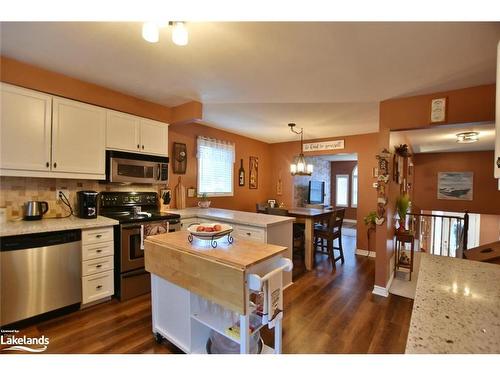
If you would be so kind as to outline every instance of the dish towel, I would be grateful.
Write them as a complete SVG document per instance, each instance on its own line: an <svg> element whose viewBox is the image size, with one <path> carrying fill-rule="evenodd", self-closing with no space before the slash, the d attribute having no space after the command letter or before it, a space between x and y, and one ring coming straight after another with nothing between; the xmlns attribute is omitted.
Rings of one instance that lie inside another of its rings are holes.
<svg viewBox="0 0 500 375"><path fill-rule="evenodd" d="M283 302L282 279L282 272L277 272L268 279L266 285L265 289L264 310L265 315L267 312L268 327L273 328L277 319L282 319L283 313Z"/></svg>

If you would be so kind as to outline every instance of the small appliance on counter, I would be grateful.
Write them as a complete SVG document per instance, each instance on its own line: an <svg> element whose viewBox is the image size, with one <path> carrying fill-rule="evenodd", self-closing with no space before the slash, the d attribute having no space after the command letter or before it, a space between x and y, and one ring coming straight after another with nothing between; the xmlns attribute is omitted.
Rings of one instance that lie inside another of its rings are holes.
<svg viewBox="0 0 500 375"><path fill-rule="evenodd" d="M43 215L48 211L48 203L44 201L26 201L23 206L23 220L38 220L42 219Z"/></svg>
<svg viewBox="0 0 500 375"><path fill-rule="evenodd" d="M90 219L97 218L97 198L98 192L94 191L78 191L77 194L77 207L76 205L77 217L85 219Z"/></svg>

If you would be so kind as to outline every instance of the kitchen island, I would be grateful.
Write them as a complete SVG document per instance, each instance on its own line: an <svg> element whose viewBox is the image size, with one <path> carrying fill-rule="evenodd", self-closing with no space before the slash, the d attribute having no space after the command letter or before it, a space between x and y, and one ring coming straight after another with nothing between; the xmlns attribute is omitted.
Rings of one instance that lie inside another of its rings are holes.
<svg viewBox="0 0 500 375"><path fill-rule="evenodd" d="M283 257L287 249L284 247L236 238L231 244L226 237L218 239L216 248L211 247L210 241L195 239L190 244L187 230L148 237L145 241L145 269L151 273L153 332L157 337L165 338L187 353L206 353L208 339L213 331L239 344L241 353L250 353L250 339L269 321L263 318L260 323L251 328L250 318L256 316L250 302L251 293L258 293L266 289L268 281L272 278L274 283L278 280L277 297L278 304L282 310L282 271L291 271L292 266L291 261ZM281 353L281 314L272 320L275 330L275 343L274 350L264 345L262 352ZM239 326L240 335L234 336L227 330L235 325Z"/></svg>
<svg viewBox="0 0 500 375"><path fill-rule="evenodd" d="M246 239L258 242L272 244L287 247L285 257L292 260L293 238L293 227L294 217L270 215L258 213L214 208L206 208L191 207L180 210L171 209L164 212L179 214L181 217L181 223L183 230L193 223L212 222L227 223L234 228L233 236L238 239ZM292 273L287 271L284 275L284 285L289 286L292 282Z"/></svg>
<svg viewBox="0 0 500 375"><path fill-rule="evenodd" d="M452 353L500 353L500 265L432 255L422 253L421 262L406 349L406 353L422 354L427 353L443 354Z"/></svg>

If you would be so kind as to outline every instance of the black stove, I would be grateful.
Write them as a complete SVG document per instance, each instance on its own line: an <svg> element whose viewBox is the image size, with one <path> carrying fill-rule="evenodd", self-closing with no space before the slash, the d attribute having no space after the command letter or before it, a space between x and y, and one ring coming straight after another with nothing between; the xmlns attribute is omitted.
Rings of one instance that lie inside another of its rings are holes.
<svg viewBox="0 0 500 375"><path fill-rule="evenodd" d="M158 207L159 198L157 192L101 192L99 199L99 214L119 221L120 225L114 225L114 245L115 249L114 264L114 276L115 296L121 300L126 300L150 292L150 276L144 266L144 240L151 236L181 230L180 215L159 212Z"/></svg>
<svg viewBox="0 0 500 375"><path fill-rule="evenodd" d="M158 209L158 194L155 192L101 192L99 202L99 214L117 220L120 224L129 223L155 221L161 221L166 220L174 222L180 221L180 215L161 212Z"/></svg>

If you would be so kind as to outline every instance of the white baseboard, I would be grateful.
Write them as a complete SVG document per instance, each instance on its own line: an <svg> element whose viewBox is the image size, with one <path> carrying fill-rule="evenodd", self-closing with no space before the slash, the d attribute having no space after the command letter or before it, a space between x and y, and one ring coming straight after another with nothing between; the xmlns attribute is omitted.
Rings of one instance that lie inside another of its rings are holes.
<svg viewBox="0 0 500 375"><path fill-rule="evenodd" d="M343 219L343 222L353 223L357 223L357 220L353 219Z"/></svg>
<svg viewBox="0 0 500 375"><path fill-rule="evenodd" d="M356 249L355 252L356 255L360 255L367 256L375 258L376 257L376 253L373 251L369 251L361 249Z"/></svg>
<svg viewBox="0 0 500 375"><path fill-rule="evenodd" d="M394 278L394 273L391 273L391 275L387 283L386 287L382 287L377 285L374 285L374 289L373 289L372 293L380 296L387 297L389 296L389 290Z"/></svg>

